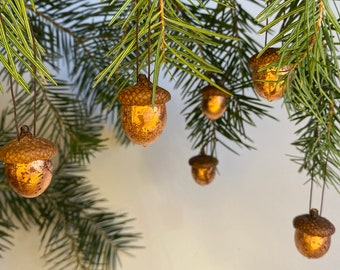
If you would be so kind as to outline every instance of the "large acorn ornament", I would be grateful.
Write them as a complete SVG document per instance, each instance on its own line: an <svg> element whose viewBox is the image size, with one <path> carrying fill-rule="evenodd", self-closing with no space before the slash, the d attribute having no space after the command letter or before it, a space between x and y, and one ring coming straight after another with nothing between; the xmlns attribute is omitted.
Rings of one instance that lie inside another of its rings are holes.
<svg viewBox="0 0 340 270"><path fill-rule="evenodd" d="M192 168L191 172L194 179L198 184L204 186L210 183L214 180L216 172L216 167L218 163L218 162L217 158L205 154L203 149L200 153L200 154L189 159L189 164L190 164Z"/></svg>
<svg viewBox="0 0 340 270"><path fill-rule="evenodd" d="M264 53L259 56L256 54L249 59L248 64L252 71L252 77L254 88L258 95L270 101L274 101L280 99L284 94L286 90L286 86L283 80L280 81L280 78L284 75L290 70L290 66L284 66L279 70L274 66L269 65L274 63L280 59L280 55L278 54L279 48L268 48ZM270 66L267 68L265 67Z"/></svg>
<svg viewBox="0 0 340 270"><path fill-rule="evenodd" d="M146 146L156 141L161 134L166 124L167 116L166 106L165 103L172 99L170 93L166 90L157 86L156 89L154 99L154 106L152 102L153 90L153 85L143 73L138 76L137 84L131 87L125 88L119 93L118 100L122 104L121 115L122 126L128 138L133 142L140 145Z"/></svg>
<svg viewBox="0 0 340 270"><path fill-rule="evenodd" d="M335 232L335 228L333 224L325 218L318 215L318 209L311 209L309 214L301 215L296 217L293 221L293 225L296 229L295 234L295 243L298 250L303 256L310 258L319 258L326 254L330 247L331 241L331 235Z"/></svg>
<svg viewBox="0 0 340 270"><path fill-rule="evenodd" d="M224 113L226 111L229 98L228 94L211 85L208 85L201 90L202 96L202 103L201 105L203 114L211 120L215 120L221 117Z"/></svg>
<svg viewBox="0 0 340 270"><path fill-rule="evenodd" d="M39 196L46 190L50 183L52 178L53 164L52 166L51 158L55 155L57 150L55 145L47 139L33 136L28 127L25 125L20 128L20 134L19 138L14 139L9 142L0 149L0 158L5 164L5 173L9 184L14 191L23 197L32 198Z"/></svg>

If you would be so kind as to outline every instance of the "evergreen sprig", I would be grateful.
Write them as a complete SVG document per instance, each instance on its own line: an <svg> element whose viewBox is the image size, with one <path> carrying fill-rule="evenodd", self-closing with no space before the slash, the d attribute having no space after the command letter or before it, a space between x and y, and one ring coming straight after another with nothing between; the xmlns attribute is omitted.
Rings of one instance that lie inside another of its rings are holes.
<svg viewBox="0 0 340 270"><path fill-rule="evenodd" d="M202 99L200 91L206 84L202 81L198 81L195 77L188 73L183 73L180 69L176 69L175 74L179 73L180 75L176 85L184 88L183 93L183 97L186 101L183 112L185 116L187 127L190 131L188 138L193 142L193 149L199 149L208 145L211 150L211 155L217 149L214 145L219 144L232 152L237 153L235 146L244 147L248 149L253 149L252 140L247 136L246 125L255 126L254 117L266 117L273 118L268 111L270 107L255 97L251 85L251 76L247 63L252 54L258 51L259 46L254 32L248 30L255 27L252 16L236 1L230 1L231 8L219 5L211 9L209 14L213 14L209 21L206 14L201 14L197 11L195 6L191 6L191 12L199 16L199 20L208 22L206 27L220 33L227 35L234 35L235 39L223 40L217 48L208 44L201 44L199 48L193 49L193 53L199 53L215 66L223 70L222 74L209 72L208 75L216 82L226 88L224 91L231 93L227 107L227 112L219 119L213 122L207 119L202 113L201 105ZM189 21L189 17L185 18Z"/></svg>
<svg viewBox="0 0 340 270"><path fill-rule="evenodd" d="M41 86L48 80L53 81L49 71L43 62L42 55L44 51L35 38L31 30L31 26L26 12L25 1L21 0L6 1L8 0L2 2L0 9L0 47L0 61L4 68L1 73L5 71L26 91L30 92L28 81L22 74L21 69L18 69L17 65L19 64L24 67L25 71L30 73ZM3 84L0 82L0 91L3 91Z"/></svg>
<svg viewBox="0 0 340 270"><path fill-rule="evenodd" d="M117 12L111 21L112 28L119 29L121 39L108 53L108 57L112 58L111 64L106 67L96 78L96 82L101 82L104 78L109 79L115 76L125 76L127 79L143 70L153 74L153 83L156 88L158 80L162 66L169 70L177 68L184 72L207 81L217 86L210 78L205 75L206 71L219 73L220 70L200 56L200 55L192 52L194 48L204 44L209 44L214 46L218 46L218 40L225 39L234 39L234 37L225 35L216 31L212 31L205 27L203 22L199 21L197 14L192 13L185 3L177 0L171 1L160 0L156 1L141 0L135 2L131 1L112 1L112 5L118 7ZM201 2L196 2L197 9L209 16L213 15L207 7ZM180 12L186 13L190 20L184 20Z"/></svg>
<svg viewBox="0 0 340 270"><path fill-rule="evenodd" d="M293 121L303 125L297 131L299 138L293 143L301 153L301 157L292 158L300 165L300 170L305 169L311 180L320 183L324 181L335 186L339 184L340 178L338 169L339 159L339 123L337 115L339 106L340 89L338 85L338 79L340 72L337 53L340 30L340 25L337 19L340 15L335 2L331 3L327 0L311 1L303 1L294 0L281 3L281 1L269 1L267 7L256 17L260 22L271 18L275 18L259 32L263 32L280 25L280 31L271 40L263 50L278 43L282 44L280 49L281 59L276 64L279 70L282 66L290 66L290 71L286 76L287 92L285 96L285 103Z"/></svg>

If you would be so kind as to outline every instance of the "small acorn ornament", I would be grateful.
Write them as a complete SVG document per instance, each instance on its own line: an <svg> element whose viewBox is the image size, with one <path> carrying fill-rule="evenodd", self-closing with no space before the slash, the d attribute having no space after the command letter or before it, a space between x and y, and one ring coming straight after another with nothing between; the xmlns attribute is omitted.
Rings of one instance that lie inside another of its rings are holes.
<svg viewBox="0 0 340 270"><path fill-rule="evenodd" d="M335 228L333 224L325 218L318 215L318 209L311 209L309 214L301 215L296 217L293 221L293 225L296 229L295 234L295 243L298 250L302 255L308 258L319 258L326 254L330 247L331 241L331 235L335 233Z"/></svg>
<svg viewBox="0 0 340 270"><path fill-rule="evenodd" d="M9 142L0 149L0 158L5 164L5 173L9 184L14 191L23 197L32 198L39 196L46 190L50 183L52 178L53 164L52 166L51 158L55 155L57 150L55 145L47 139L33 136L28 127L25 125L20 128L20 134L19 138L14 139Z"/></svg>
<svg viewBox="0 0 340 270"><path fill-rule="evenodd" d="M215 120L221 117L224 113L226 111L229 98L228 94L211 85L208 85L201 90L202 98L202 103L201 105L203 114L211 120Z"/></svg>
<svg viewBox="0 0 340 270"><path fill-rule="evenodd" d="M192 168L191 172L194 179L199 185L204 186L210 183L214 180L216 172L216 167L218 163L218 162L217 158L205 154L203 149L202 149L199 155L193 157L189 159L189 164L190 164Z"/></svg>
<svg viewBox="0 0 340 270"><path fill-rule="evenodd" d="M154 100L154 106L152 105L153 85L143 73L138 76L137 84L131 87L125 88L119 93L118 100L122 105L121 112L121 118L123 130L129 139L133 142L140 145L146 146L156 141L161 134L166 124L167 118L166 104L171 98L171 94L166 90L157 86L156 88Z"/></svg>
<svg viewBox="0 0 340 270"><path fill-rule="evenodd" d="M279 60L281 56L278 54L279 48L269 48L261 55L255 54L249 59L248 64L252 71L252 77L254 88L258 95L270 101L274 101L282 98L286 90L286 86L284 81L280 81L280 78L284 75L290 70L290 66L283 66L278 72L277 67L274 66L266 68L265 67Z"/></svg>

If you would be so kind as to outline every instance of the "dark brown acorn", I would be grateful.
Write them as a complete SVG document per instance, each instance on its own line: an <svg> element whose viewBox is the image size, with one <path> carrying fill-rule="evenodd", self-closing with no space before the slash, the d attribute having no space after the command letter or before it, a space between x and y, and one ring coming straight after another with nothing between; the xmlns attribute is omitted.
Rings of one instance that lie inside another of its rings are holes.
<svg viewBox="0 0 340 270"><path fill-rule="evenodd" d="M216 167L218 163L218 162L217 158L205 154L203 150L202 150L200 154L189 159L189 164L191 165L192 169L192 175L194 179L198 184L203 186L208 184L212 182L214 180L216 172Z"/></svg>
<svg viewBox="0 0 340 270"><path fill-rule="evenodd" d="M335 228L333 224L325 218L318 215L318 209L311 209L309 214L301 215L296 217L293 221L293 225L296 229L295 234L295 243L298 250L303 256L310 258L319 258L326 254L330 247L331 241L331 235L335 233Z"/></svg>

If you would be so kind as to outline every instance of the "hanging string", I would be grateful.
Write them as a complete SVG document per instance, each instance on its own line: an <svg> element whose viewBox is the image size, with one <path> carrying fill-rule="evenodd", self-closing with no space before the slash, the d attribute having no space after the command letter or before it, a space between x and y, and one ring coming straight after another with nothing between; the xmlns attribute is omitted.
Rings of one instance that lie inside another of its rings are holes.
<svg viewBox="0 0 340 270"><path fill-rule="evenodd" d="M136 15L136 37L135 35L136 43L136 78L138 82L139 68L139 8L137 8ZM135 3L136 7L138 4L138 0L136 0Z"/></svg>
<svg viewBox="0 0 340 270"><path fill-rule="evenodd" d="M37 113L37 82L35 76L36 78L37 74L37 70L35 65L33 65L33 72L35 77L33 78L33 86L34 104L33 113L34 111L33 122L33 135L36 136L36 131ZM33 41L33 46L34 60L38 59L37 58L37 52L36 41L33 32L32 26L30 25L32 41Z"/></svg>
<svg viewBox="0 0 340 270"><path fill-rule="evenodd" d="M327 163L328 159L329 151L327 151L326 160L324 164L324 168L323 169L324 173L323 178L323 182L321 198L320 211L320 215L321 217L323 206L324 200L324 196L326 183L326 179L327 167Z"/></svg>
<svg viewBox="0 0 340 270"><path fill-rule="evenodd" d="M151 54L150 50L152 49L150 49L151 43L151 19L148 24L148 79L150 82L151 72ZM150 12L151 6L151 0L148 0L148 8Z"/></svg>
<svg viewBox="0 0 340 270"><path fill-rule="evenodd" d="M310 190L310 194L309 205L309 213L312 208L312 201L313 189L314 179L312 175Z"/></svg>
<svg viewBox="0 0 340 270"><path fill-rule="evenodd" d="M11 96L13 105L13 109L15 125L16 129L17 136L18 142L20 139L19 126L17 118L16 105L14 93L12 76L10 76L9 80L10 84Z"/></svg>
<svg viewBox="0 0 340 270"><path fill-rule="evenodd" d="M322 214L324 200L324 196L326 183L325 177L324 177L322 189L321 202L320 207L320 211L319 211L320 213L320 217Z"/></svg>

